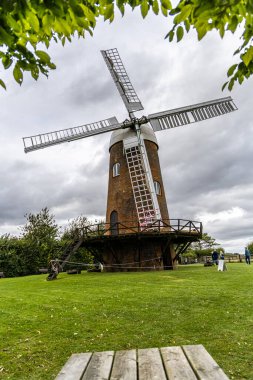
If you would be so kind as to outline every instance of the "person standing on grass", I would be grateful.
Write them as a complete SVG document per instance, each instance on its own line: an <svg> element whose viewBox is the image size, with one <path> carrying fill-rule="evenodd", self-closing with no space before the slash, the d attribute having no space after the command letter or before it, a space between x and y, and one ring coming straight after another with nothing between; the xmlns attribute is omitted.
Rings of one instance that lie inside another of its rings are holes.
<svg viewBox="0 0 253 380"><path fill-rule="evenodd" d="M245 248L245 258L246 264L250 264L250 252L246 246Z"/></svg>
<svg viewBox="0 0 253 380"><path fill-rule="evenodd" d="M218 261L219 255L217 251L215 250L212 254L212 259L214 264L218 265Z"/></svg>

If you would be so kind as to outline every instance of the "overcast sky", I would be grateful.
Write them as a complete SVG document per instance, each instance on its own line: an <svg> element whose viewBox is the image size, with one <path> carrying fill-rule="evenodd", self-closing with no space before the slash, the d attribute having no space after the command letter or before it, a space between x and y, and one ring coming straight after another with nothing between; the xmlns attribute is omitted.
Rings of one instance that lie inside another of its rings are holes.
<svg viewBox="0 0 253 380"><path fill-rule="evenodd" d="M1 183L0 194L0 233L20 234L18 227L25 223L24 215L30 212L37 213L46 205L54 215L59 225L65 225L67 221L80 215L95 219L105 218L108 172L108 148L110 133L52 147L27 154L23 150L22 137L76 126L115 116L122 122L128 115L99 50L117 47L135 89L145 108L138 116L210 100L231 95L238 107L238 111L206 121L157 133L160 159L170 217L202 221L206 232L215 238L229 252L243 252L246 244L253 240L253 180L252 157L253 153L252 78L241 86L236 85L232 93L220 89L226 78L227 69L237 61L232 52L239 46L238 37L228 35L222 41L217 33L209 34L202 42L198 42L194 31L178 44L163 39L170 27L169 19L151 14L143 21L137 10L122 18L118 16L111 25L102 21L98 24L93 37L87 36L86 40L81 39L65 46L52 45L49 52L58 69L51 72L48 79L42 77L36 82L27 74L21 87L15 83L9 72L0 72L8 87L7 92L0 90L1 111L0 120L1 131L0 172Z"/></svg>

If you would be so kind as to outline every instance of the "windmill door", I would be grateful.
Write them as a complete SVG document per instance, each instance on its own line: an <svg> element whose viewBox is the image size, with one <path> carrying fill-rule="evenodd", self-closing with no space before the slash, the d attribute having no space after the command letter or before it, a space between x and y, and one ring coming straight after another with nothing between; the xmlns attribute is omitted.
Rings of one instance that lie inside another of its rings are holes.
<svg viewBox="0 0 253 380"><path fill-rule="evenodd" d="M111 235L118 235L119 231L118 230L118 212L116 211L112 211L111 215L110 216L110 225Z"/></svg>

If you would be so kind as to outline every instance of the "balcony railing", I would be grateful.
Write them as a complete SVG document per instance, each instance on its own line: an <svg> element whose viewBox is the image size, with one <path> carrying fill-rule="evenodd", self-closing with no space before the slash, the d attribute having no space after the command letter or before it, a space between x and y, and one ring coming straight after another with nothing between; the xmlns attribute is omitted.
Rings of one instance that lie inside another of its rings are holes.
<svg viewBox="0 0 253 380"><path fill-rule="evenodd" d="M122 235L139 234L143 235L148 234L162 234L166 233L177 234L189 234L202 235L202 222L180 219L160 219L150 223L144 227L135 221L131 221L110 223L101 223L90 225L85 227L80 231L83 238L90 238L100 236L115 236Z"/></svg>

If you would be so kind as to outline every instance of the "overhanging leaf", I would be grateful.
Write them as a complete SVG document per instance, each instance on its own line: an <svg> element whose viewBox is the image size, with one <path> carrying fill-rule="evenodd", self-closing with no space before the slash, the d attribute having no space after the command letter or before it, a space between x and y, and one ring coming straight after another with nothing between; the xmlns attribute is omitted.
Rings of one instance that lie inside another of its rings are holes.
<svg viewBox="0 0 253 380"><path fill-rule="evenodd" d="M250 46L248 50L247 49L246 53L242 54L241 57L246 66L250 65L249 64L253 59L253 46Z"/></svg>
<svg viewBox="0 0 253 380"><path fill-rule="evenodd" d="M227 74L228 77L233 75L235 68L236 70L237 64L235 64L231 66L228 71Z"/></svg>
<svg viewBox="0 0 253 380"><path fill-rule="evenodd" d="M149 5L147 1L142 1L141 4L141 13L143 18L145 18L147 14L149 9Z"/></svg>
<svg viewBox="0 0 253 380"><path fill-rule="evenodd" d="M180 14L177 15L174 20L174 23L178 24L187 19L190 14L192 10L192 6L193 5L189 4L185 6L184 6Z"/></svg>
<svg viewBox="0 0 253 380"><path fill-rule="evenodd" d="M45 52L40 50L36 50L35 53L40 60L44 63L47 63L47 65L50 61L50 56Z"/></svg>
<svg viewBox="0 0 253 380"><path fill-rule="evenodd" d="M184 34L184 30L182 26L179 26L177 29L176 33L177 37L177 42L178 42L182 39Z"/></svg>
<svg viewBox="0 0 253 380"><path fill-rule="evenodd" d="M14 68L13 73L14 79L15 79L17 83L21 85L23 81L23 74L19 66L18 62L17 62Z"/></svg>
<svg viewBox="0 0 253 380"><path fill-rule="evenodd" d="M4 82L0 79L0 86L4 88L6 91L6 86Z"/></svg>

